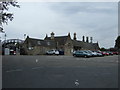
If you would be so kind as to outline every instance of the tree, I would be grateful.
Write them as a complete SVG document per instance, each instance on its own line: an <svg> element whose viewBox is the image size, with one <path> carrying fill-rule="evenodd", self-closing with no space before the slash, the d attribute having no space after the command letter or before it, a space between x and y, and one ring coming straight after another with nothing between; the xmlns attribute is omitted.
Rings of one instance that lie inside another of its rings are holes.
<svg viewBox="0 0 120 90"><path fill-rule="evenodd" d="M4 32L3 29L3 24L8 24L8 20L12 21L13 19L13 13L8 12L10 6L16 7L20 8L20 5L16 4L19 3L14 0L11 1L1 1L0 4L0 32Z"/></svg>
<svg viewBox="0 0 120 90"><path fill-rule="evenodd" d="M120 37L119 35L115 41L115 48L116 48L120 49Z"/></svg>
<svg viewBox="0 0 120 90"><path fill-rule="evenodd" d="M105 51L107 50L103 47L99 49L101 50L99 51Z"/></svg>

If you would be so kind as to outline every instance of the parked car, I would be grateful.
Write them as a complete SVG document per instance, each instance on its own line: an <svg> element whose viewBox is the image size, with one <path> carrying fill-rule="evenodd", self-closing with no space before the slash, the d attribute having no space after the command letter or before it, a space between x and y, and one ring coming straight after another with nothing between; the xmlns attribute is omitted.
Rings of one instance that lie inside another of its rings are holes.
<svg viewBox="0 0 120 90"><path fill-rule="evenodd" d="M101 52L102 55L107 56L110 54L106 52Z"/></svg>
<svg viewBox="0 0 120 90"><path fill-rule="evenodd" d="M118 52L113 52L114 55L118 55Z"/></svg>
<svg viewBox="0 0 120 90"><path fill-rule="evenodd" d="M57 50L59 51L59 55L64 55L64 51L62 50Z"/></svg>
<svg viewBox="0 0 120 90"><path fill-rule="evenodd" d="M16 55L16 50L15 52L12 48L10 51L10 55Z"/></svg>
<svg viewBox="0 0 120 90"><path fill-rule="evenodd" d="M94 54L99 57L104 56L102 54L96 51L93 51Z"/></svg>
<svg viewBox="0 0 120 90"><path fill-rule="evenodd" d="M96 56L98 55L90 50L84 50L84 52L91 54L91 56L95 57Z"/></svg>
<svg viewBox="0 0 120 90"><path fill-rule="evenodd" d="M83 51L76 51L74 54L75 57L90 57L93 56L89 53L87 53Z"/></svg>
<svg viewBox="0 0 120 90"><path fill-rule="evenodd" d="M51 55L55 54L55 50L50 50L46 52L47 55Z"/></svg>
<svg viewBox="0 0 120 90"><path fill-rule="evenodd" d="M57 50L55 50L55 55L59 55L59 51Z"/></svg>
<svg viewBox="0 0 120 90"><path fill-rule="evenodd" d="M109 53L109 55L113 55L113 52L108 51L107 53Z"/></svg>
<svg viewBox="0 0 120 90"><path fill-rule="evenodd" d="M45 53L48 55L59 55L59 51L57 50L50 50Z"/></svg>
<svg viewBox="0 0 120 90"><path fill-rule="evenodd" d="M74 56L76 52L77 51L73 51L72 55L73 53L73 57Z"/></svg>

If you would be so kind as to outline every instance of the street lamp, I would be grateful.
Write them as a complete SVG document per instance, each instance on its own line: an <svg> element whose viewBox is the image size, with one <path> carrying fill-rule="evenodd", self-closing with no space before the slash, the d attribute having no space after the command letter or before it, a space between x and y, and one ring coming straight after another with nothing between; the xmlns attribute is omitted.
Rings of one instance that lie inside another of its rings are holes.
<svg viewBox="0 0 120 90"><path fill-rule="evenodd" d="M5 36L5 42L6 40L6 36L7 38L6 32L4 36Z"/></svg>
<svg viewBox="0 0 120 90"><path fill-rule="evenodd" d="M0 45L1 43L1 36L0 38Z"/></svg>
<svg viewBox="0 0 120 90"><path fill-rule="evenodd" d="M6 38L7 36L5 32L5 36L4 34L5 38L4 43L4 54L5 56L5 52L6 44Z"/></svg>

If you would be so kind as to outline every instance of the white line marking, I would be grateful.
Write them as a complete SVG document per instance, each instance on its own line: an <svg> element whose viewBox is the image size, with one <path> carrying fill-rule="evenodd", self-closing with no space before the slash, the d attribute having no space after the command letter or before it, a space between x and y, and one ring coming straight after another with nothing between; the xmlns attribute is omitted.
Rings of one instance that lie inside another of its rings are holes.
<svg viewBox="0 0 120 90"><path fill-rule="evenodd" d="M36 64L38 61L38 59L36 59Z"/></svg>
<svg viewBox="0 0 120 90"><path fill-rule="evenodd" d="M79 83L77 79L75 82L76 87L77 86L79 86Z"/></svg>
<svg viewBox="0 0 120 90"><path fill-rule="evenodd" d="M14 69L16 70L11 70L5 72L13 72L18 71L22 71L22 69Z"/></svg>

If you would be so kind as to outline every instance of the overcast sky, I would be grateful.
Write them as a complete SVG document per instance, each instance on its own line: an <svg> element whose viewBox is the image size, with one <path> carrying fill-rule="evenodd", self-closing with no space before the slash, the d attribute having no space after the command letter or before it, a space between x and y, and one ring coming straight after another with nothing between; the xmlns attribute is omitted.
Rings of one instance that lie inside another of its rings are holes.
<svg viewBox="0 0 120 90"><path fill-rule="evenodd" d="M55 36L62 36L67 35L70 31L71 37L72 39L73 37L73 33L76 32L77 36L77 40L82 40L82 36L85 35L83 36L93 37L93 42L99 42L100 47L106 47L104 48L114 47L115 41L118 35L118 3L116 2L21 2L19 3L21 7L22 8L10 8L10 12L13 12L14 14L14 19L13 21L8 23L8 25L4 25L4 29L5 29L7 35L7 39L15 38L20 39L24 39L24 34L26 34L33 38L45 39L44 38L47 33L49 37L50 35L50 33L53 32L55 33ZM4 39L4 37L1 38Z"/></svg>

